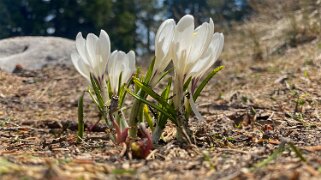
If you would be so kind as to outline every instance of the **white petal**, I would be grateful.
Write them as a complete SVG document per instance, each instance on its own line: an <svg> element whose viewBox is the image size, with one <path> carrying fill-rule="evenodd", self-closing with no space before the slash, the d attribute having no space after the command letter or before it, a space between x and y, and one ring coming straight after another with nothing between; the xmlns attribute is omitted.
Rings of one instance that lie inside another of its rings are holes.
<svg viewBox="0 0 321 180"><path fill-rule="evenodd" d="M186 66L188 63L187 55L189 54L192 44L194 28L194 20L193 16L189 15L187 15L180 19L180 20L177 24L175 31L173 43L173 53L177 53L173 55L173 62L175 67L174 67L176 72L184 76L185 72Z"/></svg>
<svg viewBox="0 0 321 180"><path fill-rule="evenodd" d="M171 45L173 40L175 27L175 22L172 18L163 22L158 30L155 41L155 54L156 58L154 67L153 71L155 72L157 70L158 72L162 72L168 65L171 59L172 59L171 54Z"/></svg>
<svg viewBox="0 0 321 180"><path fill-rule="evenodd" d="M193 40L191 50L189 57L190 59L195 61L198 58L207 50L209 45L211 42L213 36L214 30L214 24L212 20L210 18L210 23L204 23L195 30L193 36Z"/></svg>
<svg viewBox="0 0 321 180"><path fill-rule="evenodd" d="M180 52L184 50L189 51L191 45L192 37L194 30L194 20L193 16L189 15L185 15L184 17L180 19L176 26L175 31L174 43L178 43L178 49L176 49Z"/></svg>
<svg viewBox="0 0 321 180"><path fill-rule="evenodd" d="M190 72L191 76L200 77L213 65L221 53L223 48L224 42L224 37L222 33L215 33L212 38L211 44L210 45L207 51L202 56L195 65Z"/></svg>
<svg viewBox="0 0 321 180"><path fill-rule="evenodd" d="M100 72L104 73L106 70L106 68L110 54L111 49L110 44L110 39L107 33L103 30L101 30L99 37L98 47L99 51L100 59L100 64L102 64L98 67L100 67Z"/></svg>
<svg viewBox="0 0 321 180"><path fill-rule="evenodd" d="M116 74L116 62L118 58L118 51L116 50L114 51L113 51L108 62L108 67L107 65L109 79L111 87L113 92L117 92L116 91L118 84L116 87L117 82L118 82L117 80L118 78Z"/></svg>
<svg viewBox="0 0 321 180"><path fill-rule="evenodd" d="M88 56L88 54L86 48L86 41L83 37L81 32L79 32L76 37L76 47L79 54L82 59L82 61L83 59L85 63L89 65Z"/></svg>
<svg viewBox="0 0 321 180"><path fill-rule="evenodd" d="M129 64L129 68L131 73L134 73L136 70L136 65L135 65L136 63L135 52L131 50L131 51L128 52L127 57L128 55Z"/></svg>
<svg viewBox="0 0 321 180"><path fill-rule="evenodd" d="M170 45L174 35L175 23L176 22L172 19L168 19L162 23L157 32L155 40L155 53L157 58L158 56L161 60L162 58L162 56L168 52Z"/></svg>
<svg viewBox="0 0 321 180"><path fill-rule="evenodd" d="M86 64L85 65L83 61L82 61L80 56L76 53L72 53L71 56L72 62L74 65L77 71L90 82L90 73L88 68Z"/></svg>
<svg viewBox="0 0 321 180"><path fill-rule="evenodd" d="M212 39L213 45L215 48L216 46L215 51L215 55L216 55L214 60L215 62L217 58L218 58L222 51L224 46L224 37L223 33L215 33L213 36L213 41Z"/></svg>
<svg viewBox="0 0 321 180"><path fill-rule="evenodd" d="M95 69L99 63L96 58L97 49L98 37L95 35L91 33L89 33L86 38L86 46L87 52L89 56L89 60L91 65L94 70L98 70L96 69Z"/></svg>

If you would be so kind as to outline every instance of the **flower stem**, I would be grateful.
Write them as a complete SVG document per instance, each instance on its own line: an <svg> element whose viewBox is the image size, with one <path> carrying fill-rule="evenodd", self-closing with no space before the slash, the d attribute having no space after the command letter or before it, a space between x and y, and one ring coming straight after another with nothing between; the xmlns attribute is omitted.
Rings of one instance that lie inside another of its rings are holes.
<svg viewBox="0 0 321 180"><path fill-rule="evenodd" d="M132 138L136 138L137 136L137 124L138 122L142 122L142 117L143 107L144 107L142 102L136 99L132 107L129 120L129 128L130 126L129 133L129 137ZM138 92L139 97L146 98L146 93L144 91L140 90Z"/></svg>
<svg viewBox="0 0 321 180"><path fill-rule="evenodd" d="M164 129L164 127L161 127L157 125L154 130L152 136L152 141L154 145L158 144L158 142Z"/></svg>
<svg viewBox="0 0 321 180"><path fill-rule="evenodd" d="M178 117L177 120L177 131L176 135L177 141L182 142L186 142L190 144L192 144L191 137L192 133L190 129L189 128L188 123L188 119L186 119L184 115L180 112Z"/></svg>

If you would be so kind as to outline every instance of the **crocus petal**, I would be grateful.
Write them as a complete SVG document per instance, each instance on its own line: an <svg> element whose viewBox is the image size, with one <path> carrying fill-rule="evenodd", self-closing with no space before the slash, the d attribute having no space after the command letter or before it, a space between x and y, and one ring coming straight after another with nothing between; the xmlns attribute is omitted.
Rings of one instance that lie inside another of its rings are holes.
<svg viewBox="0 0 321 180"><path fill-rule="evenodd" d="M173 39L172 49L173 63L174 65L175 73L180 76L185 76L187 67L189 61L187 57L190 52L192 44L193 39L194 25L194 20L193 16L189 15L186 15L180 19L175 28L174 41Z"/></svg>
<svg viewBox="0 0 321 180"><path fill-rule="evenodd" d="M212 20L213 19L210 19L210 23L204 23L195 30L193 34L193 40L191 50L188 58L193 62L190 63L195 63L200 56L206 51L208 47L211 42L214 31L214 24Z"/></svg>
<svg viewBox="0 0 321 180"><path fill-rule="evenodd" d="M76 55L72 55L73 59L73 61L77 70L82 72L81 74L84 75L84 71L81 71L81 67L87 71L88 71L86 79L88 79L89 74L92 74L96 79L100 81L100 84L102 83L101 81L103 81L106 68L110 54L110 40L108 35L105 31L101 30L99 37L99 38L95 35L91 33L90 32L87 36L85 40L80 32L78 33L76 37L76 47L79 55L76 59Z"/></svg>
<svg viewBox="0 0 321 180"><path fill-rule="evenodd" d="M111 87L114 94L117 94L119 83L121 87L125 82L126 84L132 75L136 70L135 61L135 55L134 51L129 51L127 54L121 51L114 51L111 55L109 60L107 70L108 68L108 74ZM122 75L121 82L119 82L119 78L121 74Z"/></svg>
<svg viewBox="0 0 321 180"><path fill-rule="evenodd" d="M79 55L75 53L71 54L72 63L73 63L77 71L90 82L90 73L88 67L88 65L84 63Z"/></svg>
<svg viewBox="0 0 321 180"><path fill-rule="evenodd" d="M96 55L97 51L96 50L97 46L98 38L97 36L91 33L89 33L86 38L86 47L89 58L90 63L92 67L92 69L93 67L95 71L96 70L95 67L96 67L98 63L96 59Z"/></svg>
<svg viewBox="0 0 321 180"><path fill-rule="evenodd" d="M111 55L109 60L107 70L108 68L108 73L110 84L112 88L112 91L115 92L117 87L119 86L115 84L118 84L118 80L116 79L119 79L115 76L117 76L116 73L117 68L116 67L116 61L118 58L118 51L116 50L114 51L113 51Z"/></svg>
<svg viewBox="0 0 321 180"><path fill-rule="evenodd" d="M192 69L189 75L200 78L203 74L205 74L208 69L213 65L221 53L223 48L224 42L224 35L221 33L216 33L212 36L212 40L210 45L206 52L203 55L198 61Z"/></svg>
<svg viewBox="0 0 321 180"><path fill-rule="evenodd" d="M162 23L157 32L155 40L155 54L156 58L154 66L154 74L155 72L155 71L162 72L168 65L171 59L170 54L170 49L172 41L174 36L175 22L173 19L168 19Z"/></svg>
<svg viewBox="0 0 321 180"><path fill-rule="evenodd" d="M177 44L176 47L175 51L180 54L181 52L185 50L188 55L189 52L191 47L191 43L193 39L192 37L194 30L194 20L193 16L189 15L185 15L185 16L180 19L180 20L177 24L175 30L174 44ZM180 57L179 55L179 59L181 59Z"/></svg>
<svg viewBox="0 0 321 180"><path fill-rule="evenodd" d="M108 34L103 30L101 30L99 37L98 45L97 49L99 50L99 56L100 54L99 63L102 65L99 65L99 70L101 74L99 75L102 75L106 70L106 68L110 54L110 40Z"/></svg>
<svg viewBox="0 0 321 180"><path fill-rule="evenodd" d="M217 59L220 55L223 49L224 45L224 37L223 33L215 33L213 36L213 37L212 41L211 46L214 46L215 51L213 52L215 55L214 61L218 60Z"/></svg>
<svg viewBox="0 0 321 180"><path fill-rule="evenodd" d="M129 68L132 74L133 73L136 71L136 67L135 63L136 65L135 58L136 60L135 56L135 52L131 50L132 51L129 51L127 55L128 55L129 64Z"/></svg>
<svg viewBox="0 0 321 180"><path fill-rule="evenodd" d="M88 55L86 48L86 41L83 37L81 32L79 32L76 37L76 47L79 54L82 59L85 63L89 65L89 61L87 59L89 58Z"/></svg>

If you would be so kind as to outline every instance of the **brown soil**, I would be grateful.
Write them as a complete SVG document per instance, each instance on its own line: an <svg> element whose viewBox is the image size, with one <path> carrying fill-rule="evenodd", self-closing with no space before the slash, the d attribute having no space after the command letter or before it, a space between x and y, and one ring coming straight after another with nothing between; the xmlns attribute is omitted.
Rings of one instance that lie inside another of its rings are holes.
<svg viewBox="0 0 321 180"><path fill-rule="evenodd" d="M222 61L226 68L220 72L208 86L197 103L202 114L207 119L205 123L191 118L191 127L195 135L196 145L190 146L178 144L174 139L174 128L168 127L164 135L165 142L153 150L147 160L133 159L121 155L122 147L116 146L110 141L102 123L91 132L86 131L84 143L76 143L77 116L77 98L86 87L86 81L72 68L62 66L46 67L38 71L23 71L11 74L0 71L0 179L148 179L321 179L321 121L320 117L321 103L321 82L319 48L320 40L316 39L312 42L285 51L283 55L275 55L263 61L253 61L248 54L223 54ZM88 127L98 119L98 113L88 97L85 100L85 120ZM283 152L277 152L284 147ZM240 45L234 49L241 49Z"/></svg>

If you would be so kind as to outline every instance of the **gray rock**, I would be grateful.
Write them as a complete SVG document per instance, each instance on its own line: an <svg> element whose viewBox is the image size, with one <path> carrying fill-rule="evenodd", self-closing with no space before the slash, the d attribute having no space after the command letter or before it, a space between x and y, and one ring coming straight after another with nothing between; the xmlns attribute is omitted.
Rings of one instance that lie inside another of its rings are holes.
<svg viewBox="0 0 321 180"><path fill-rule="evenodd" d="M71 61L70 54L76 51L74 41L62 38L56 37L46 37L33 36L29 37L18 37L5 39L0 41L0 69L11 72L15 69L16 65L18 65L25 69L34 70L42 68L44 65L59 64L72 65Z"/></svg>

